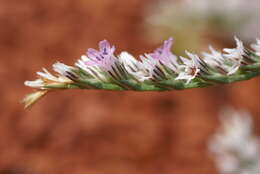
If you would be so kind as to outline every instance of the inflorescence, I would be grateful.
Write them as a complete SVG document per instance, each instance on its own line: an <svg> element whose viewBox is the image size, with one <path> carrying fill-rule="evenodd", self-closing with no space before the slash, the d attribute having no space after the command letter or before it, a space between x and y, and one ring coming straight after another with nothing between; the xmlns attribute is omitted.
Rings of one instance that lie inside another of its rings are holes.
<svg viewBox="0 0 260 174"><path fill-rule="evenodd" d="M115 46L110 45L108 41L104 40L99 43L99 50L88 48L86 55L81 56L81 59L76 62L74 66L69 66L62 63L58 62L53 65L53 69L57 75L52 74L45 69L41 72L37 72L39 79L32 81L25 81L25 85L37 89L37 91L26 96L24 100L25 106L28 107L48 92L60 89L92 89L115 90L153 91L181 90L184 89L205 87L222 83L231 83L237 81L245 80L260 75L260 40L251 45L251 49L244 47L242 41L235 37L236 44L236 48L230 49L225 48L222 53L209 46L210 53L202 53L200 56L187 51L186 52L187 57L177 56L170 51L174 40L170 38L163 43L164 44L152 53L141 55L139 61L127 52L121 52L117 57L115 54Z"/></svg>

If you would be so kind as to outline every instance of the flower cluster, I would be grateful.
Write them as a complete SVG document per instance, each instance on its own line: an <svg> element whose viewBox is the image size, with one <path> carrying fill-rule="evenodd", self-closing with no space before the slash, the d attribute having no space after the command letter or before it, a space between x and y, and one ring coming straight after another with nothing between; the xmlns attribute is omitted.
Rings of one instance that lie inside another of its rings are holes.
<svg viewBox="0 0 260 174"><path fill-rule="evenodd" d="M221 126L217 133L211 140L209 145L209 149L216 163L218 170L223 174L260 174L260 139L254 136L252 132L252 120L249 114L244 112L237 112L233 110L226 110L221 117Z"/></svg>
<svg viewBox="0 0 260 174"><path fill-rule="evenodd" d="M260 51L260 41L252 45L252 50L245 48L241 40L235 37L236 44L236 48L230 49L224 49L223 52L216 51L214 48L210 47L210 53L202 53L201 56L186 51L187 57L176 56L170 51L174 40L170 38L163 43L163 45L151 53L144 54L137 59L126 51L122 52L117 56L115 53L115 46L113 46L106 40L99 42L99 50L90 48L75 64L75 66L68 66L58 62L53 65L53 69L57 73L56 77L43 68L43 72L38 72L39 79L32 81L26 81L24 85L41 90L48 91L52 89L67 89L72 88L95 89L122 90L137 90L141 91L148 90L158 90L183 89L208 86L217 83L221 80L224 83L229 83L230 78L234 78L242 72L250 78L257 75L257 74L242 69L252 65L258 67ZM237 78L242 81L246 76ZM257 69L253 72L258 72Z"/></svg>

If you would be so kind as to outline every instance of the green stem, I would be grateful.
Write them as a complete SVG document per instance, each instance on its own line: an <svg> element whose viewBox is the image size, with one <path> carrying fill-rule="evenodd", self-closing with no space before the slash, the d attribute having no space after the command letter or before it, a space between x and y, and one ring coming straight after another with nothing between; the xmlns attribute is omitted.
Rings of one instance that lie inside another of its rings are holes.
<svg viewBox="0 0 260 174"><path fill-rule="evenodd" d="M196 78L189 83L187 85L185 81L171 79L165 80L158 82L153 82L149 81L141 83L131 80L123 80L119 81L122 86L114 83L102 82L93 82L89 80L80 80L76 82L69 84L58 84L45 86L46 89L95 89L108 90L121 91L125 90L142 91L165 91L174 89L175 90L181 90L195 88L201 88L211 86L215 84L226 84L240 81L244 80L248 80L256 76L260 75L259 71L254 72L252 71L243 71L236 74L227 76L218 74L214 75L206 75L202 76L203 80ZM248 68L253 69L258 68L259 65L252 66L244 66L243 69ZM125 85L127 87L121 87Z"/></svg>

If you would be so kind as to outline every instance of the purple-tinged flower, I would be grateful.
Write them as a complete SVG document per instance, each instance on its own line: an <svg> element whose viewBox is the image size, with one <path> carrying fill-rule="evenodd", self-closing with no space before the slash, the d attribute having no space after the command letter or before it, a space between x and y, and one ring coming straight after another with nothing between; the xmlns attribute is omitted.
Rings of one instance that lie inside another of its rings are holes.
<svg viewBox="0 0 260 174"><path fill-rule="evenodd" d="M115 48L114 46L111 46L107 40L102 40L104 41L99 42L99 51L96 50L91 48L87 50L87 57L90 59L84 63L89 67L97 66L98 67L103 71L108 73L112 78L116 80L123 79L126 77L126 73L125 71L120 64L120 63L116 57L114 56Z"/></svg>
<svg viewBox="0 0 260 174"><path fill-rule="evenodd" d="M86 65L91 66L98 66L102 69L106 71L108 71L112 69L113 64L114 64L116 59L115 58L114 54L115 50L115 48L114 46L110 46L109 42L106 40L104 40L99 42L99 51L91 48L89 48L87 52L87 56L90 60L85 62Z"/></svg>
<svg viewBox="0 0 260 174"><path fill-rule="evenodd" d="M173 38L169 38L168 40L164 41L164 44L160 47L156 49L153 53L148 54L149 56L158 61L167 67L171 69L175 72L178 72L178 65L179 65L177 61L177 57L173 54L172 55L171 49L173 42Z"/></svg>
<svg viewBox="0 0 260 174"><path fill-rule="evenodd" d="M143 67L146 71L148 73L148 77L155 80L161 80L166 78L163 68L159 63L159 61L155 59L151 56L149 54L145 54L145 56L140 56L141 62Z"/></svg>
<svg viewBox="0 0 260 174"><path fill-rule="evenodd" d="M101 81L107 81L107 79L101 69L96 65L94 65L90 66L85 63L86 62L90 61L90 60L87 56L83 55L82 54L81 59L79 59L75 64L76 66L84 71L91 76L96 80Z"/></svg>

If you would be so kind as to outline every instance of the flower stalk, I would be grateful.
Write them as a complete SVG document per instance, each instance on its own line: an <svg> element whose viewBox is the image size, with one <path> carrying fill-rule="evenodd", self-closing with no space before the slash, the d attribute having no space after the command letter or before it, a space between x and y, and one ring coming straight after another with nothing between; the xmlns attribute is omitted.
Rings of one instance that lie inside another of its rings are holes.
<svg viewBox="0 0 260 174"><path fill-rule="evenodd" d="M83 55L74 66L69 66L58 62L53 65L53 69L57 75L52 74L45 69L41 72L37 72L39 79L32 81L26 81L24 85L37 89L35 93L28 95L23 101L27 107L34 103L45 94L51 91L63 89L93 89L121 91L125 90L142 91L157 91L180 90L206 87L218 84L225 84L250 79L256 76L260 75L260 44L259 40L254 44L251 45L251 49L244 47L242 41L235 37L236 44L236 48L230 49L224 48L222 53L210 47L210 53L204 53L197 55L186 51L187 57L178 57L171 52L171 48L174 40L170 38L164 42L162 46L157 49L152 53L142 55L139 59L134 58L130 53L123 52L117 56L115 54L115 46L111 46L109 42L104 40L99 43L99 50L92 49L88 49L86 55Z"/></svg>

